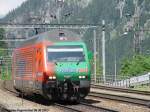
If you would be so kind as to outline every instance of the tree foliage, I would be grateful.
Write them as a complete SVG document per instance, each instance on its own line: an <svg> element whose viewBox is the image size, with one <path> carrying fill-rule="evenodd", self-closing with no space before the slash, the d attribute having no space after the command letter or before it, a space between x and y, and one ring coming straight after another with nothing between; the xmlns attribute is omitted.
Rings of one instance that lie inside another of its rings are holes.
<svg viewBox="0 0 150 112"><path fill-rule="evenodd" d="M5 38L5 30L1 28L0 31L0 40L6 39ZM1 41L0 44L0 48L2 48L6 47L6 43Z"/></svg>
<svg viewBox="0 0 150 112"><path fill-rule="evenodd" d="M7 45L4 41L0 41L0 56L8 54L7 53L7 52L3 50L3 49L7 47ZM5 30L1 28L0 31L0 40L6 39L5 38Z"/></svg>
<svg viewBox="0 0 150 112"><path fill-rule="evenodd" d="M123 60L123 62L121 68L121 73L122 75L131 77L133 76L137 76L146 72L150 72L150 56L139 55L135 55L132 59L127 59Z"/></svg>
<svg viewBox="0 0 150 112"><path fill-rule="evenodd" d="M120 63L122 59L132 57L134 54L133 40L134 36L134 29L135 27L139 28L137 24L131 28L131 31L125 36L121 35L124 33L125 26L128 26L127 21L134 19L135 19L136 22L136 18L131 18L135 15L135 8L136 8L133 0L125 0L125 2L123 10L123 16L124 17L120 18L120 10L118 9L119 3L120 0L91 0L91 2L86 7L82 7L80 3L81 1L85 1L81 4L85 4L86 0L65 0L65 2L61 12L61 23L74 24L96 24L100 25L100 27L96 32L96 36L97 40L101 40L101 22L104 18L106 22L106 74L110 75L114 75L115 73L114 64L115 66L115 59L116 57L117 70L117 74L119 74L120 68L121 67L121 72L123 75L127 74L135 74L135 76L138 72L138 67L136 71L134 68L133 73L132 73L132 69L130 65L125 64L125 62L133 65L133 63L129 62L133 59L127 60L123 63L122 67L121 64L122 63ZM15 20L15 22L30 23L32 19L31 14L33 17L42 17L42 19L41 20L37 19L37 23L40 22L40 23L45 20L52 20L51 23L57 23L57 18L55 19L50 16L55 15L57 15L57 12L58 6L55 1L57 0L27 0L27 1L23 3L20 7L11 11L3 20L3 21L7 22ZM138 0L138 4L141 10L141 14L139 20L139 25L140 27L144 27L149 30L150 25L149 20L150 22L150 0ZM88 49L92 51L93 53L93 29L88 29L82 38L87 45ZM142 47L142 54L146 54L150 47L150 43L149 45L150 39L150 35L149 31L144 31L144 37L141 43ZM96 47L100 47L96 50L101 53L101 41L97 42L99 45ZM100 55L98 60L97 61L97 65L101 65L101 55ZM29 35L33 35L34 34L34 30L30 31ZM69 17L63 15L68 13L70 13ZM129 17L127 17L127 13L128 14L132 15ZM98 66L96 71L100 71L98 67L100 66ZM128 66L130 69L130 73L127 68ZM135 29L136 30L140 31L138 30L140 29ZM0 43L0 45L4 45L2 44Z"/></svg>

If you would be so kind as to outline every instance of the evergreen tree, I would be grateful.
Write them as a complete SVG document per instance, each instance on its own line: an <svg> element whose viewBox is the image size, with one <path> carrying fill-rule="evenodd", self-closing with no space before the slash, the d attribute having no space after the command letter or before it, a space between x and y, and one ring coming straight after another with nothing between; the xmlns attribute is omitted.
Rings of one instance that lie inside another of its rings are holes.
<svg viewBox="0 0 150 112"><path fill-rule="evenodd" d="M1 28L0 31L0 40L6 39L5 38L5 30ZM6 47L6 43L4 41L0 41L0 48L5 48Z"/></svg>

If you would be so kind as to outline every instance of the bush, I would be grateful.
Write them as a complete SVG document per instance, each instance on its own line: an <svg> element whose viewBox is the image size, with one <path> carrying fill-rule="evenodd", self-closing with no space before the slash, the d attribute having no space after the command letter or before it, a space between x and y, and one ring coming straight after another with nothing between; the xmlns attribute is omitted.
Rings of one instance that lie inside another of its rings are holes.
<svg viewBox="0 0 150 112"><path fill-rule="evenodd" d="M149 72L150 70L150 56L139 55L135 55L132 59L127 59L123 60L123 62L121 68L121 75L125 76L134 77L132 76L137 76L146 72Z"/></svg>

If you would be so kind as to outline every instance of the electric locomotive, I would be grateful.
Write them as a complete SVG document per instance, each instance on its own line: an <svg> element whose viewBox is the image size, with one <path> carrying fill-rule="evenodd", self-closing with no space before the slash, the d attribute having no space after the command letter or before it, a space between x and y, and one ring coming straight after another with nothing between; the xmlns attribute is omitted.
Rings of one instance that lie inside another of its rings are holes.
<svg viewBox="0 0 150 112"><path fill-rule="evenodd" d="M13 60L12 73L14 85L14 87L17 91L22 93L26 95L31 94L40 94L45 97L51 100L51 99L64 100L73 100L77 101L80 99L86 97L90 90L91 70L88 55L88 51L86 46L84 42L79 38L80 36L75 33L71 31L65 30L53 30L48 32L47 32L34 36L29 39L28 39L20 44L18 44L16 48L13 52Z"/></svg>

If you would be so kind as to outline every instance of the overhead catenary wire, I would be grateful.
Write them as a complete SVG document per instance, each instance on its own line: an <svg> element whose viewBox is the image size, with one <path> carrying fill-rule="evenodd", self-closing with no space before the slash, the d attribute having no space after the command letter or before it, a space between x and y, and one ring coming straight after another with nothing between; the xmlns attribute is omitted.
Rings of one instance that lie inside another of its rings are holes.
<svg viewBox="0 0 150 112"><path fill-rule="evenodd" d="M14 28L19 29L23 29L30 28L28 29L33 28L49 28L56 29L60 28L67 29L88 29L93 28L91 29L99 27L101 25L97 24L29 24L15 23L0 23L0 28L5 28L9 29L7 28L12 29Z"/></svg>

